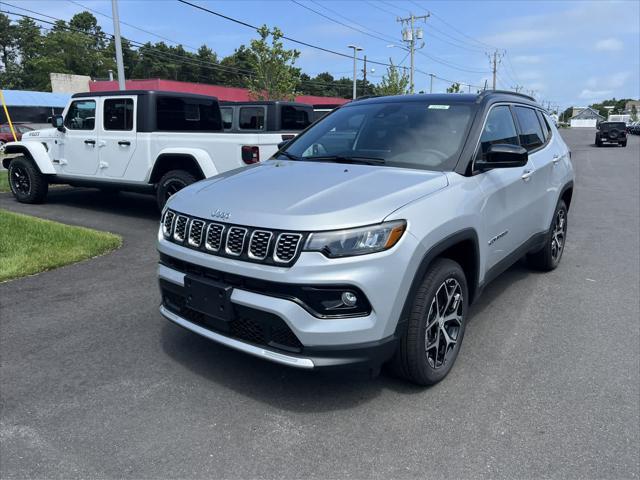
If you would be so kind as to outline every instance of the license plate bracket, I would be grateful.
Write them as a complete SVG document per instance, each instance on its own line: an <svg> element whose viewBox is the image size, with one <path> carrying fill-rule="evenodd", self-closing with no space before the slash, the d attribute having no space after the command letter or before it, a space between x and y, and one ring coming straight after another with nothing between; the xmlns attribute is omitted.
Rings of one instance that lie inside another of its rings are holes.
<svg viewBox="0 0 640 480"><path fill-rule="evenodd" d="M232 321L234 315L233 308L230 300L233 288L226 284L196 276L186 275L184 282L186 305L190 308L206 315L225 321Z"/></svg>

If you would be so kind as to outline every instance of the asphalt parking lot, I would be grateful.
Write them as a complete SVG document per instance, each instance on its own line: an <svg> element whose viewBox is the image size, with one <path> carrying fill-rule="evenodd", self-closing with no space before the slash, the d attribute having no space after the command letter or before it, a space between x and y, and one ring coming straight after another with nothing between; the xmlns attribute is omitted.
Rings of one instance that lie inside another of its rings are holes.
<svg viewBox="0 0 640 480"><path fill-rule="evenodd" d="M594 129L563 130L572 151L578 179L569 217L568 241L561 266L550 274L533 273L519 263L490 285L472 311L461 353L448 379L430 389L420 389L385 375L373 380L353 374L309 373L285 368L224 348L165 322L157 311L159 296L155 278L157 213L152 198L130 194L110 196L91 190L52 189L47 205L19 205L7 194L0 194L0 208L119 233L124 236L124 247L112 254L35 276L0 284L0 382L2 406L0 426L0 478L232 478L437 478L637 478L640 474L640 243L640 137L631 135L627 148L593 146Z"/></svg>

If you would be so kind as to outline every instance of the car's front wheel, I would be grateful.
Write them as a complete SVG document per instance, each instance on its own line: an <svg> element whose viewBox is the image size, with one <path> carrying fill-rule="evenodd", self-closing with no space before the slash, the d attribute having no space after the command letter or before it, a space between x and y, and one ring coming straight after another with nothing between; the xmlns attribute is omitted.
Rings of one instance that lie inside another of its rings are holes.
<svg viewBox="0 0 640 480"><path fill-rule="evenodd" d="M564 201L560 200L556 208L549 231L546 235L544 247L537 252L531 253L527 256L527 260L530 266L536 269L544 271L549 271L555 269L560 262L565 247L568 223L567 222L568 210Z"/></svg>
<svg viewBox="0 0 640 480"><path fill-rule="evenodd" d="M191 173L181 170L173 170L166 173L160 180L157 187L156 196L158 207L161 210L170 197L183 188L197 181L197 180Z"/></svg>
<svg viewBox="0 0 640 480"><path fill-rule="evenodd" d="M432 385L443 379L450 371L457 357L464 335L468 304L468 291L466 277L459 264L449 259L438 259L429 268L413 299L406 332L400 342L393 361L394 369L398 375L418 385Z"/></svg>
<svg viewBox="0 0 640 480"><path fill-rule="evenodd" d="M10 161L8 172L8 176L10 188L13 194L18 201L22 203L42 203L45 199L48 192L48 183L47 179L38 169L33 161L23 156L19 156Z"/></svg>

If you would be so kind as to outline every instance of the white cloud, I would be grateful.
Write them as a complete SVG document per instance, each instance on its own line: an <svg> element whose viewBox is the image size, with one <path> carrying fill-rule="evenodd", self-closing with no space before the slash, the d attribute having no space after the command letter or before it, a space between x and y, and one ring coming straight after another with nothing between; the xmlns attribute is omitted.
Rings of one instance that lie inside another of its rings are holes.
<svg viewBox="0 0 640 480"><path fill-rule="evenodd" d="M619 51L623 49L623 42L615 38L611 37L597 41L595 45L595 51Z"/></svg>
<svg viewBox="0 0 640 480"><path fill-rule="evenodd" d="M547 31L537 28L532 29L520 29L499 33L486 37L485 38L485 42L491 44L504 46L508 47L512 46L529 44L551 39L557 35L557 32L553 31Z"/></svg>
<svg viewBox="0 0 640 480"><path fill-rule="evenodd" d="M614 92L611 90L599 90L583 89L578 97L582 99L593 100L600 100L609 96Z"/></svg>

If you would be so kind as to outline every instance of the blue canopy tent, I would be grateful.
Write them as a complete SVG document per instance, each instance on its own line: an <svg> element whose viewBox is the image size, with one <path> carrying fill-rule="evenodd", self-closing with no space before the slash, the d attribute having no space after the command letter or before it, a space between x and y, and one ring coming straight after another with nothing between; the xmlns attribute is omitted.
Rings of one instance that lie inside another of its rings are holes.
<svg viewBox="0 0 640 480"><path fill-rule="evenodd" d="M36 124L46 124L47 118L56 113L61 113L71 96L71 94L16 90L3 90L4 97L12 122L24 122ZM0 123L6 123L7 120L3 109L0 109Z"/></svg>

